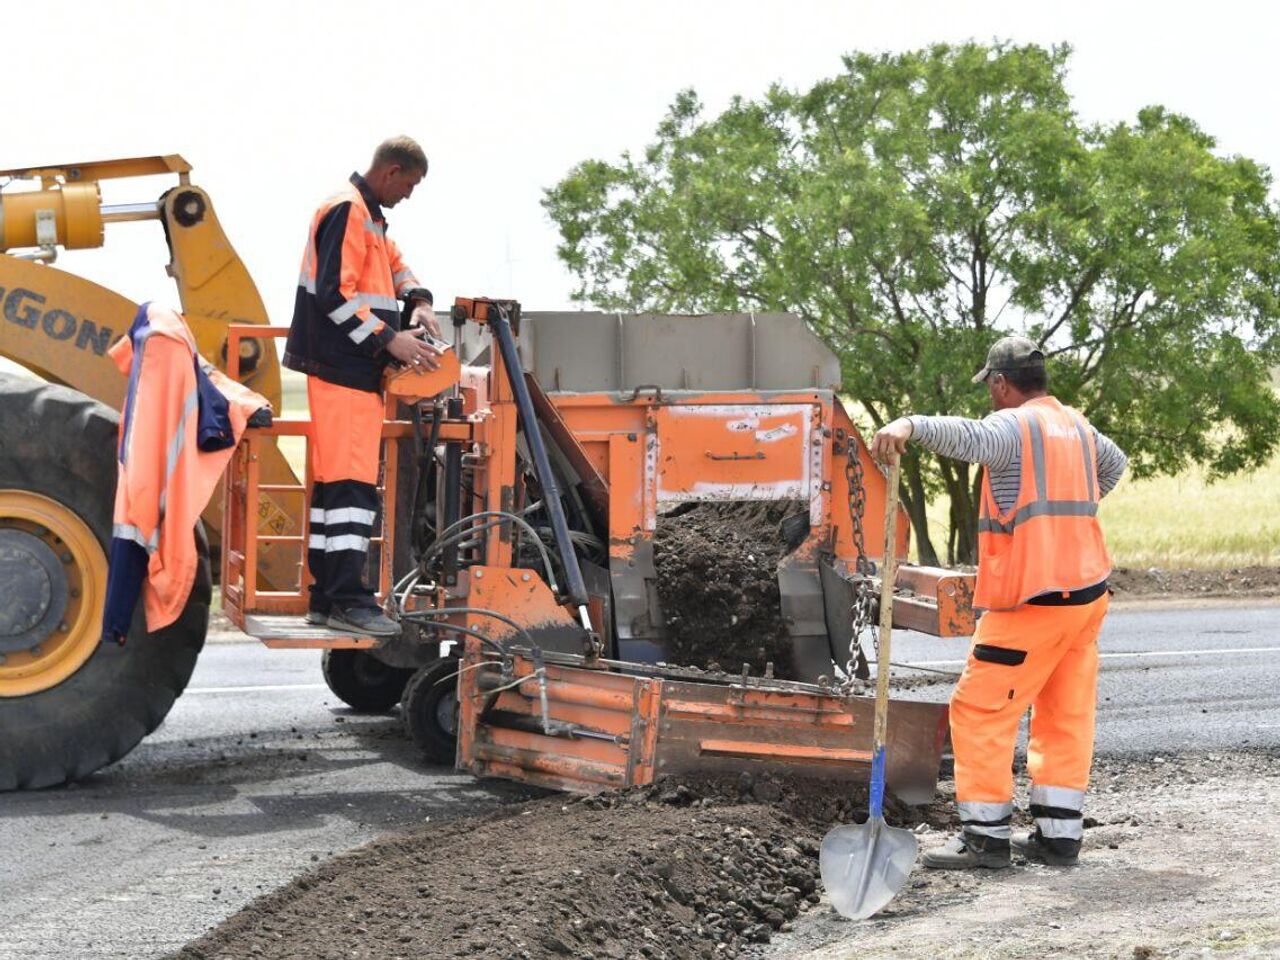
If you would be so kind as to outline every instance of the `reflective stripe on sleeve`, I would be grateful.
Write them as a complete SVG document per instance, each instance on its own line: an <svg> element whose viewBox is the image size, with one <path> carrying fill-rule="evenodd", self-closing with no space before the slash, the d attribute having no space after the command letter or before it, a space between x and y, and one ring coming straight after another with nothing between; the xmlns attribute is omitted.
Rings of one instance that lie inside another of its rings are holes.
<svg viewBox="0 0 1280 960"><path fill-rule="evenodd" d="M349 336L352 341L358 344L363 342L371 333L384 324L377 318L372 316L363 322L356 328L349 332Z"/></svg>
<svg viewBox="0 0 1280 960"><path fill-rule="evenodd" d="M326 547L326 537L322 534L312 534L309 538L308 545L309 549L316 550L324 550Z"/></svg>
<svg viewBox="0 0 1280 960"><path fill-rule="evenodd" d="M384 230L382 225L371 219L366 219L363 224L365 230L379 236L384 236Z"/></svg>
<svg viewBox="0 0 1280 960"><path fill-rule="evenodd" d="M125 524L114 524L112 532L113 538L132 541L145 549L148 554L154 553L158 546L159 529L155 530L150 538L145 538L135 525Z"/></svg>
<svg viewBox="0 0 1280 960"><path fill-rule="evenodd" d="M329 312L328 316L334 323L341 324L355 315L363 304L359 298L354 298L347 301L340 306Z"/></svg>
<svg viewBox="0 0 1280 960"><path fill-rule="evenodd" d="M167 446L165 476L159 499L159 515L162 520L165 515L167 506L167 489L183 447L186 434L186 424L191 415L196 412L198 405L198 388L193 388L185 399L176 429Z"/></svg>
<svg viewBox="0 0 1280 960"><path fill-rule="evenodd" d="M387 310L398 313L400 305L396 297L361 291L357 291L356 298L373 309Z"/></svg>

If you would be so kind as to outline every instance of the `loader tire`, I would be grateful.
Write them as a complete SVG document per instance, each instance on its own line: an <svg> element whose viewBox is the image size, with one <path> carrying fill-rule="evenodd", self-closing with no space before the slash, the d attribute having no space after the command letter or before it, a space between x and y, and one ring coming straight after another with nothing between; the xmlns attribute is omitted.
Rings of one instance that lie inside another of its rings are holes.
<svg viewBox="0 0 1280 960"><path fill-rule="evenodd" d="M352 709L360 713L379 714L389 712L399 701L413 670L391 666L362 650L340 648L325 650L322 661L322 670L325 681L330 690Z"/></svg>
<svg viewBox="0 0 1280 960"><path fill-rule="evenodd" d="M0 373L0 656L0 791L46 787L80 779L124 756L162 722L189 679L206 636L211 589L207 542L199 525L194 533L200 561L192 593L179 619L171 626L149 635L140 602L124 646L99 644L116 477L117 413L75 390Z"/></svg>
<svg viewBox="0 0 1280 960"><path fill-rule="evenodd" d="M402 700L402 713L406 732L429 763L453 766L456 760L457 740L457 672L461 661L453 657L445 657L428 664L414 673L405 690Z"/></svg>

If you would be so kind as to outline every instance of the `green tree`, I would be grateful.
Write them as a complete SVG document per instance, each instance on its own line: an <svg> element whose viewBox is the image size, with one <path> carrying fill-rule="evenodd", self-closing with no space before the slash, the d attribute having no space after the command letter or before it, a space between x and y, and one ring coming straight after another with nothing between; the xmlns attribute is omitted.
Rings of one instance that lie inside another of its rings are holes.
<svg viewBox="0 0 1280 960"><path fill-rule="evenodd" d="M1280 215L1269 198L1270 172L1250 159L1216 154L1214 140L1189 119L1152 106L1130 123L1085 126L1075 114L1064 83L1070 48L971 43L890 55L850 54L841 73L801 92L775 85L757 100L735 98L719 116L707 117L693 91L680 92L643 155L582 162L546 194L544 205L561 232L560 256L580 280L574 298L613 310L661 311L790 310L801 314L841 357L844 389L875 428L903 412L982 415L988 401L968 380L996 336L1019 331L1041 340L1051 357L1053 389L1127 449L1135 477L1205 463L1217 476L1260 465L1276 449L1280 411L1267 371L1280 360ZM946 556L951 563L975 558L979 470L914 450L904 463L903 496L924 562L938 559L924 509L931 498L945 492L951 507Z"/></svg>

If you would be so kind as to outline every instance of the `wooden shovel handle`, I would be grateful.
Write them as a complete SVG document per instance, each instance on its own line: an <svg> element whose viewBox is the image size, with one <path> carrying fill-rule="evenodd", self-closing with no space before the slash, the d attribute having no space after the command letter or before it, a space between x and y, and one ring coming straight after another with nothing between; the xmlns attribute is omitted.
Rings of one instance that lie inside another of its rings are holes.
<svg viewBox="0 0 1280 960"><path fill-rule="evenodd" d="M896 453L890 461L886 489L886 509L884 525L885 540L881 566L881 588L876 699L873 738L873 752L881 751L886 743L893 594L896 571L896 526L899 496L900 461Z"/></svg>

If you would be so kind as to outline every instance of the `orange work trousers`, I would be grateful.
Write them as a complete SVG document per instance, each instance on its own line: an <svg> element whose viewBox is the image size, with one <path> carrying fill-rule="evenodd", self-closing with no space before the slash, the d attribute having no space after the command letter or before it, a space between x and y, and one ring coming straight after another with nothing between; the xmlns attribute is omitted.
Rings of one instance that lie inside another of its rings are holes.
<svg viewBox="0 0 1280 960"><path fill-rule="evenodd" d="M1006 835L1014 790L1012 767L1019 724L1028 707L1031 711L1028 770L1032 780L1032 805L1061 810L1064 817L1077 816L1089 778L1093 752L1098 664L1097 638L1110 602L1106 593L1092 603L1075 606L1025 605L1009 612L988 612L980 620L969 657L950 704L950 725L955 764L956 794L962 821L991 836Z"/></svg>
<svg viewBox="0 0 1280 960"><path fill-rule="evenodd" d="M312 474L307 565L312 576L309 610L327 615L336 607L347 609L355 607L377 608L374 592L365 582L369 546L380 505L377 491L384 406L381 394L334 385L315 377L306 378L312 427L309 447Z"/></svg>

